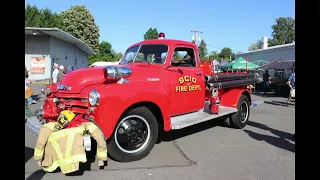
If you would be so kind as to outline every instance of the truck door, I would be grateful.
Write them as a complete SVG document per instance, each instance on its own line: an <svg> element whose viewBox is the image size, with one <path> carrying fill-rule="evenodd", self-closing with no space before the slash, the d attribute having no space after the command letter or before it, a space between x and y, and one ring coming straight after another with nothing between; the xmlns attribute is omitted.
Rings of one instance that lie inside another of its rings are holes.
<svg viewBox="0 0 320 180"><path fill-rule="evenodd" d="M198 55L193 47L185 46L176 46L171 61L171 66L167 69L170 80L170 97L171 101L170 106L171 116L192 112L200 110L204 106L205 88L203 72L201 67L199 66Z"/></svg>

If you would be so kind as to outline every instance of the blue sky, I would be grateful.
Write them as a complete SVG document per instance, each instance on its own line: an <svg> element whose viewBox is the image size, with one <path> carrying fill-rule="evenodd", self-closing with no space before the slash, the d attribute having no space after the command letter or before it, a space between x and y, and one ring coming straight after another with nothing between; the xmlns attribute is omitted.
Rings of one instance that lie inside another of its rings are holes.
<svg viewBox="0 0 320 180"><path fill-rule="evenodd" d="M150 27L157 28L159 32L164 32L167 38L174 39L191 40L192 35L191 30L199 30L203 31L202 38L206 41L209 53L214 50L219 52L223 47L230 47L232 50L246 52L249 46L264 36L271 37L272 30L271 26L275 23L275 19L279 17L295 17L295 0L163 0L159 1L145 0L64 0L25 0L26 4L36 5L39 9L47 7L53 11L59 13L74 5L84 5L88 8L95 18L96 23L100 29L100 41L104 40L111 43L115 51L123 53L128 46L139 41L143 40L143 35Z"/></svg>

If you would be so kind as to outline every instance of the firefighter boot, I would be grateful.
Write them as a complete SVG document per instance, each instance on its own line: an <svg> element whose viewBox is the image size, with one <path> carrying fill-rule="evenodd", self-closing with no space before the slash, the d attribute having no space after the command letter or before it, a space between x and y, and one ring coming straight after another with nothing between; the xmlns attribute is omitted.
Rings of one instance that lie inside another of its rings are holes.
<svg viewBox="0 0 320 180"><path fill-rule="evenodd" d="M104 169L104 163L105 165L104 161L100 160L98 162L99 169ZM106 160L106 162L107 162L107 161Z"/></svg>

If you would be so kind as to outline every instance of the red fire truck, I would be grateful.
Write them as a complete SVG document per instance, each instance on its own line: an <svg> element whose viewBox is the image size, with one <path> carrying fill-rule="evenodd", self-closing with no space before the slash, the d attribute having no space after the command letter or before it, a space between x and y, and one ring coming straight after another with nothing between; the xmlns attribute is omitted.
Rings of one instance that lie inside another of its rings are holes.
<svg viewBox="0 0 320 180"><path fill-rule="evenodd" d="M164 39L164 33L160 34L161 39L147 40L134 44L128 48L118 65L81 69L73 71L65 75L60 83L52 84L41 90L46 98L41 110L37 111L38 117L44 122L55 121L60 111L67 109L72 111L87 121L92 121L102 130L108 143L108 153L115 159L122 162L134 161L139 160L147 156L156 143L159 132L180 129L202 122L223 117L232 128L244 128L249 119L251 99L250 91L246 86L262 80L254 74L242 73L217 74L204 71L200 65L198 49L196 45L190 42L178 40ZM28 127L36 135L41 125L34 124L28 121Z"/></svg>

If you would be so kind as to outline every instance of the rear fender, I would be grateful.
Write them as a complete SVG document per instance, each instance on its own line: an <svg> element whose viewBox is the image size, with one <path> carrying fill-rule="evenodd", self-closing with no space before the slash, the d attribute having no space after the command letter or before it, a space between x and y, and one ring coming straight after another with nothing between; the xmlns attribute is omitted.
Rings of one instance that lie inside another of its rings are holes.
<svg viewBox="0 0 320 180"><path fill-rule="evenodd" d="M160 86L158 85L143 83L127 83L121 84L115 83L102 86L96 88L100 95L100 101L97 107L94 112L94 118L97 123L101 128L105 135L107 139L111 136L118 121L124 112L132 105L141 102L151 102L157 105L160 109L162 114L164 129L166 131L170 130L171 126L170 118L169 105L169 99L168 92Z"/></svg>
<svg viewBox="0 0 320 180"><path fill-rule="evenodd" d="M251 97L249 91L245 89L241 88L234 88L224 91L221 97L220 105L223 106L232 107L236 108L238 106L238 102L240 98L241 95L245 95L249 98L250 106L251 104Z"/></svg>

